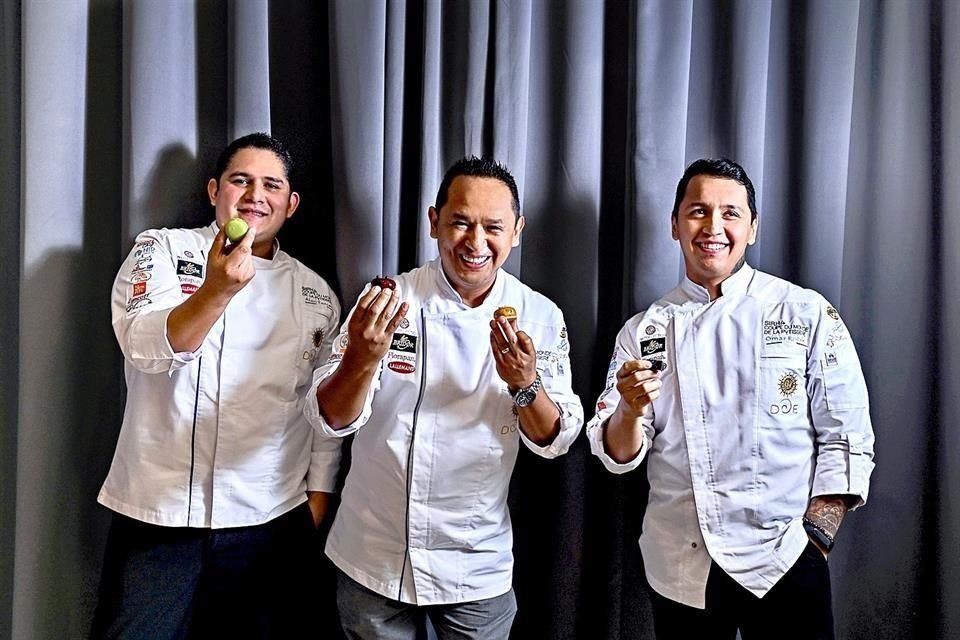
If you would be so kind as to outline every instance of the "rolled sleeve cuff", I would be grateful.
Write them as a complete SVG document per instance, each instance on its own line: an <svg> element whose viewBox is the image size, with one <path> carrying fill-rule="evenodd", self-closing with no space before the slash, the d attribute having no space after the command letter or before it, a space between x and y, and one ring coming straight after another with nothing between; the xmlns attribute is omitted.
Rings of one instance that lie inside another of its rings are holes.
<svg viewBox="0 0 960 640"><path fill-rule="evenodd" d="M372 412L372 392L368 392L361 415L349 425L340 429L333 429L321 414L317 397L317 390L319 383L333 372L334 368L328 367L315 370L313 382L307 394L303 411L305 418L321 437L328 438L342 438L355 432L367 422Z"/></svg>
<svg viewBox="0 0 960 640"><path fill-rule="evenodd" d="M170 343L166 332L168 318L173 308L139 315L131 326L129 357L135 367L144 371L165 372L169 375L196 359L201 353L202 347L194 352L175 352Z"/></svg>
<svg viewBox="0 0 960 640"><path fill-rule="evenodd" d="M555 403L560 414L560 431L550 444L542 446L536 444L525 435L522 429L518 429L522 441L526 447L538 456L549 459L558 457L566 453L579 434L583 421L582 409L578 402L574 405Z"/></svg>
<svg viewBox="0 0 960 640"><path fill-rule="evenodd" d="M603 438L606 421L610 416L597 416L590 421L587 426L587 435L592 453L598 457L606 469L612 473L619 474L630 472L640 465L646 453L647 447L646 437L641 448L633 459L624 463L620 463L614 460L606 451Z"/></svg>
<svg viewBox="0 0 960 640"><path fill-rule="evenodd" d="M860 500L850 507L854 509L866 503L869 489L869 479L874 466L872 455L861 446L853 436L835 440L821 445L817 459L817 466L811 494L812 497L827 495L852 495Z"/></svg>

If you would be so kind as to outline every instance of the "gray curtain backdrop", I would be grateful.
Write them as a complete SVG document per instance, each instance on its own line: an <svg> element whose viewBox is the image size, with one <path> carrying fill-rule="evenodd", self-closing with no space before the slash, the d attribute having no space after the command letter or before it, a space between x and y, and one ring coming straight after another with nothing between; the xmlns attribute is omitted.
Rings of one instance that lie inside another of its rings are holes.
<svg viewBox="0 0 960 640"><path fill-rule="evenodd" d="M493 154L510 167L518 179L528 226L507 267L564 309L571 333L575 385L590 415L621 322L675 285L681 272L681 256L668 231L674 187L686 164L700 156L729 156L744 164L756 183L761 214L759 242L747 255L754 266L820 290L839 308L857 341L871 393L878 456L869 506L847 518L830 561L839 638L960 638L960 429L960 38L960 3L955 0L608 0L346 0L340 1L6 0L0 6L0 348L0 638L64 638L85 636L95 602L108 513L94 501L113 454L124 398L121 358L109 325L109 286L136 233L147 227L204 224L212 215L202 189L219 149L236 135L267 129L288 141L301 162L295 180L305 202L280 239L284 247L336 284L348 308L369 276L408 269L437 254L424 219L446 165L464 154ZM582 441L559 462L521 455L511 493L516 535L517 638L649 638L652 634L637 545L646 487L644 471L617 478L603 472ZM330 619L313 619L317 633L333 633Z"/></svg>

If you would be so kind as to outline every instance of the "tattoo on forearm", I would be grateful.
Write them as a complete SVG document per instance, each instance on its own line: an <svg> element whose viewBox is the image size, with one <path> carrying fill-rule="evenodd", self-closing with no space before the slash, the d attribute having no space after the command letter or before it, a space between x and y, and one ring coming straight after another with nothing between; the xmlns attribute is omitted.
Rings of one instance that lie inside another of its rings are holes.
<svg viewBox="0 0 960 640"><path fill-rule="evenodd" d="M812 499L807 510L806 517L828 532L832 538L836 536L837 532L848 509L846 499L842 496L827 495L829 496L819 496Z"/></svg>

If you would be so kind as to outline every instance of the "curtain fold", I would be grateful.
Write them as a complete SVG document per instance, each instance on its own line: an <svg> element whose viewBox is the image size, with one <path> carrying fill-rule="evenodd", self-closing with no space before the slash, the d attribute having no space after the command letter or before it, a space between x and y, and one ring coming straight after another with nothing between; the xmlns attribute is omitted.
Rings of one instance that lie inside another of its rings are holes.
<svg viewBox="0 0 960 640"><path fill-rule="evenodd" d="M21 50L20 24L21 20L21 3L17 1L0 4L0 183L3 187L3 198L0 204L0 307L6 311L0 315L0 346L5 354L0 360L0 378L6 382L0 386L0 595L0 637L12 637L15 527L16 521L17 471L16 458L18 434L19 358L19 318L21 261L20 256L21 218L20 214Z"/></svg>
<svg viewBox="0 0 960 640"><path fill-rule="evenodd" d="M941 501L954 501L956 488L948 483L956 462L941 458L941 421L950 419L939 413L939 399L959 391L942 377L938 346L949 331L938 316L936 300L958 294L942 288L945 263L937 247L945 223L954 225L956 216L942 206L943 187L958 177L942 173L944 157L934 135L943 113L932 97L941 93L947 77L956 83L957 67L934 64L944 32L935 17L949 3L923 2L911 6L882 3L861 6L857 60L845 234L842 308L860 351L871 393L871 409L878 437L877 459L888 461L883 472L874 475L869 510L851 517L849 530L841 533L852 544L833 566L839 576L837 592L838 613L877 627L876 637L953 637L960 629L947 626L953 608L943 597L950 587L942 564L945 560L940 517ZM896 605L876 591L879 584L898 592ZM910 380L903 390L892 379ZM955 352L943 362L958 360Z"/></svg>
<svg viewBox="0 0 960 640"><path fill-rule="evenodd" d="M934 246L934 261L939 278L936 338L937 418L932 424L937 440L935 460L938 466L938 480L945 489L937 492L936 510L937 590L942 603L960 602L960 582L950 577L960 575L960 555L955 552L954 541L960 539L960 504L956 498L960 482L960 469L955 452L960 450L960 431L951 417L960 415L960 317L960 254L960 214L960 153L960 74L955 70L960 57L960 40L952 35L960 32L960 3L949 2L935 8L931 21L935 46L934 73L936 90L932 108L936 110L935 145L942 163L934 162L941 196L934 209L934 237L940 240ZM931 625L945 637L960 634L960 608L948 604L929 614L938 622Z"/></svg>
<svg viewBox="0 0 960 640"><path fill-rule="evenodd" d="M254 132L270 132L270 46L268 25L269 21L269 0L233 0L227 5L230 25L227 47L229 63L228 83L230 107L228 137L232 139Z"/></svg>
<svg viewBox="0 0 960 640"><path fill-rule="evenodd" d="M19 306L5 311L16 315L20 326L17 344L3 346L18 352L18 395L15 516L14 548L3 550L13 555L12 637L67 637L88 601L77 592L86 574L97 569L90 557L96 546L80 525L93 510L85 493L84 460L78 456L89 453L91 432L84 433L73 417L86 411L85 382L77 376L86 358L79 340L79 331L93 330L92 336L106 337L89 322L108 318L99 304L81 319L73 311L97 297L86 272L93 247L85 244L89 221L83 206L86 186L83 151L90 140L83 124L87 121L88 93L88 7L84 2L69 5L26 3L22 6L21 151Z"/></svg>
<svg viewBox="0 0 960 640"><path fill-rule="evenodd" d="M198 181L196 176L201 170L196 159L198 144L198 80L197 21L195 8L188 3L130 2L124 5L124 99L128 106L124 109L125 193L124 232L119 250L123 252L142 229L175 224L191 213L192 205L200 205L205 200L198 197Z"/></svg>
<svg viewBox="0 0 960 640"><path fill-rule="evenodd" d="M380 3L332 3L330 10L331 87L334 179L336 199L337 244L346 247L366 246L365 250L355 254L356 263L349 276L340 276L345 291L359 292L368 277L384 271L384 235L382 210L385 167L383 163L384 136L385 84L386 7Z"/></svg>
<svg viewBox="0 0 960 640"><path fill-rule="evenodd" d="M135 235L147 227L207 224L212 214L204 188L217 155L230 138L266 129L288 142L298 162L293 181L304 202L280 236L281 245L336 285L347 309L371 275L404 271L437 255L426 216L446 166L461 156L494 154L517 178L528 226L506 267L563 308L570 332L575 386L590 416L622 321L668 291L682 274L682 257L669 232L675 184L688 163L700 156L730 156L745 165L757 188L761 231L747 258L755 266L822 292L839 309L855 338L870 389L878 452L869 505L846 520L830 560L839 638L927 638L960 636L957 539L960 535L960 437L952 419L960 410L960 72L960 3L946 0L900 3L875 0L555 0L332 0L321 4L306 0L90 0L76 3L8 2L0 6L0 180L5 188L0 229L0 346L5 354L0 369L0 593L0 637L52 638L85 636L95 599L108 515L94 500L113 453L123 408L122 360L110 329L109 296L112 280ZM612 477L593 459L581 439L567 457L548 462L522 453L511 488L519 610L513 638L650 638L652 631L637 540L645 502L645 470Z"/></svg>

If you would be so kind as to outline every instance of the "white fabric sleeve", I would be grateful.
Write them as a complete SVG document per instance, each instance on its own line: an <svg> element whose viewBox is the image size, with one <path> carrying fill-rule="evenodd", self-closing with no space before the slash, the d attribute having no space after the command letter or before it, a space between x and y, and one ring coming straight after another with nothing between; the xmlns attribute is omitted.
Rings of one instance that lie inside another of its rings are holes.
<svg viewBox="0 0 960 640"><path fill-rule="evenodd" d="M814 427L817 453L811 497L836 494L857 496L858 501L853 508L863 505L868 497L869 481L874 465L874 436L869 410L868 394L859 359L849 333L838 312L825 299L817 310L808 358L808 394L810 405L810 416Z"/></svg>
<svg viewBox="0 0 960 640"><path fill-rule="evenodd" d="M572 379L569 354L570 350L568 334L562 313L556 307L551 322L551 330L545 332L550 340L549 344L537 345L537 369L541 376L543 387L560 412L560 431L552 442L544 446L537 445L524 434L522 429L518 429L522 441L526 447L539 456L546 458L555 458L566 453L581 431L584 419L584 414L581 401L572 388Z"/></svg>
<svg viewBox="0 0 960 640"><path fill-rule="evenodd" d="M200 351L181 353L174 352L167 337L167 319L171 311L184 300L173 258L166 244L150 230L138 236L133 248L117 274L112 291L112 323L118 343L125 358L134 368L145 373L172 373L200 355Z"/></svg>
<svg viewBox="0 0 960 640"><path fill-rule="evenodd" d="M618 334L606 377L604 389L598 398L595 407L595 415L587 424L586 431L592 453L597 456L608 471L617 474L629 472L639 466L651 446L654 433L653 423L654 415L652 407L641 420L644 431L643 443L639 452L632 460L622 463L616 461L608 453L604 444L604 433L607 421L613 414L619 405L621 397L616 387L616 373L626 361L641 359L639 346L635 340L636 330L644 314L640 314L630 319L621 329Z"/></svg>
<svg viewBox="0 0 960 640"><path fill-rule="evenodd" d="M342 438L325 438L313 428L310 466L307 475L307 491L335 492L342 454ZM338 338L337 327L341 311L339 301L332 290L328 290L333 313L329 324L325 329L325 338L321 344L318 362L328 362L331 354L334 341ZM305 404L309 404L311 396L316 405L316 386L312 384L308 393Z"/></svg>
<svg viewBox="0 0 960 640"><path fill-rule="evenodd" d="M330 356L314 371L312 383L308 391L304 407L304 414L306 418L322 438L342 438L355 432L369 420L371 414L373 397L380 386L380 377L382 370L382 361L378 365L377 370L367 392L361 413L353 423L341 429L335 429L329 425L320 412L316 394L320 382L331 375L339 366L347 347L349 339L347 330L350 318L355 310L355 305L342 325L340 331L332 341ZM366 292L366 287L358 299Z"/></svg>

